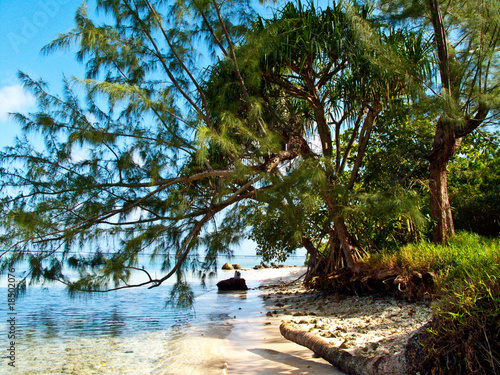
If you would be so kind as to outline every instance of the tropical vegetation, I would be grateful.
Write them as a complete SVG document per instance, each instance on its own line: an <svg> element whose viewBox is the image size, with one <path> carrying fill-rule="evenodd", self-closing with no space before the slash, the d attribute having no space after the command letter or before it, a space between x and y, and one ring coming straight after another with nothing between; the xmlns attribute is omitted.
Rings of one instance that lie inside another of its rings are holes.
<svg viewBox="0 0 500 375"><path fill-rule="evenodd" d="M14 144L1 152L0 217L1 271L24 261L30 265L23 282L60 281L72 291L99 292L132 287L156 287L175 276L178 295L191 296L182 272L192 267L203 279L217 268L217 259L246 238L253 239L263 260L282 260L301 247L308 252L308 284L323 287L337 275L358 280L383 270L437 274L433 289L425 292L443 300L434 330L448 326L448 320L469 326L468 315L480 329L498 327L498 282L498 246L500 211L498 120L500 101L500 4L496 1L385 0L333 2L327 6L291 2L279 5L272 14L258 14L247 1L187 0L96 0L101 17L90 18L85 4L77 11L74 28L43 48L45 53L72 48L86 69L85 77L64 80L62 94L52 94L43 80L19 73L20 81L37 98L38 110L27 115L13 114L24 130ZM454 367L463 373L487 357L490 371L499 371L498 348L490 347L484 353ZM145 253L162 262L163 275L154 277L138 265L138 257ZM138 284L128 283L132 274L143 273L147 280ZM473 235L455 234L455 228L487 236L491 241ZM79 278L68 277L67 269L77 271ZM488 343L499 338L486 335Z"/></svg>

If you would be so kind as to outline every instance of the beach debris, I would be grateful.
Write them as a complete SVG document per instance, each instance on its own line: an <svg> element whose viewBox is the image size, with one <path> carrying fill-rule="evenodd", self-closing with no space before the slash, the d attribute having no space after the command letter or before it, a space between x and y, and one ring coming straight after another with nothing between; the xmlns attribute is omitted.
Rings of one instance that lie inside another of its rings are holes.
<svg viewBox="0 0 500 375"><path fill-rule="evenodd" d="M279 310L284 319L299 325L301 329L321 337L331 345L338 347L347 339L349 345L347 349L352 355L370 356L377 356L391 354L397 354L404 351L409 338L427 322L432 318L432 308L427 301L417 302L410 302L392 297L370 296L349 296L338 294L331 294L318 291L312 291L298 283L294 286L290 285L287 290L283 290L280 284L274 284L264 292L262 296L268 309L273 309L282 304L287 307L286 312L283 308Z"/></svg>

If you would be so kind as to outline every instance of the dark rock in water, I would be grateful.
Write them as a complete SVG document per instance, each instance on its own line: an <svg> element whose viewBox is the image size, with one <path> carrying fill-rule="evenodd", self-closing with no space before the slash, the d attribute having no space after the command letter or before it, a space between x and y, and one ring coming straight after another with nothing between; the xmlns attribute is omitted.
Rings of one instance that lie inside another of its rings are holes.
<svg viewBox="0 0 500 375"><path fill-rule="evenodd" d="M233 265L229 263L226 263L222 266L222 270L232 270L234 269Z"/></svg>
<svg viewBox="0 0 500 375"><path fill-rule="evenodd" d="M264 269L264 266L260 265L257 265L253 267L255 270L262 269Z"/></svg>
<svg viewBox="0 0 500 375"><path fill-rule="evenodd" d="M217 285L218 289L223 291L238 290L248 290L246 283L244 278L239 278L241 277L235 278L234 277L229 279L219 281L216 285Z"/></svg>
<svg viewBox="0 0 500 375"><path fill-rule="evenodd" d="M242 268L240 264L234 264L232 265L235 270L241 270Z"/></svg>

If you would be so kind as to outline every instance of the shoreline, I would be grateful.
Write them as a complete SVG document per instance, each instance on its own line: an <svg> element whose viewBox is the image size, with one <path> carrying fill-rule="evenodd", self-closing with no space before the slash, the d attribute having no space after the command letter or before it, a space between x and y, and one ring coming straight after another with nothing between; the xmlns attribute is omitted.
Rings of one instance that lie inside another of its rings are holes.
<svg viewBox="0 0 500 375"><path fill-rule="evenodd" d="M267 317L269 310L263 299L263 288L270 288L277 283L283 282L289 282L301 275L305 270L305 266L288 268L278 272L274 270L261 270L270 276L260 280L260 285L253 290L257 295L259 306L249 306L254 310L254 314L248 314L234 323L233 328L223 344L223 350L225 358L225 363L220 374L242 375L259 374L292 374L343 375L343 373L337 370L323 359L314 357L314 353L307 349L283 338L280 333L279 328L281 321L280 317Z"/></svg>
<svg viewBox="0 0 500 375"><path fill-rule="evenodd" d="M196 298L195 310L189 310L190 318L183 313L162 309L154 310L167 294L168 290L158 290L156 294L129 293L117 295L112 304L106 299L77 301L84 314L66 314L61 318L55 313L58 299L67 300L58 290L36 293L28 299L22 300L23 304L40 300L52 302L45 307L47 313L24 319L25 324L32 322L34 326L22 326L23 330L18 346L19 364L12 374L87 374L100 373L104 374L215 375L327 374L342 375L343 373L321 358L316 358L312 351L282 337L279 328L282 321L293 321L300 329L309 330L323 338L352 352L364 348L367 356L382 350L397 351L397 343L404 344L407 336L431 315L429 306L371 297L340 297L302 289L299 284L285 286L305 272L306 267L300 266L287 268L244 270L241 276L247 280L249 291L219 292L212 286ZM114 308L114 320L96 321L99 305ZM218 279L230 278L235 271L220 272ZM142 330L130 329L130 324L141 324ZM80 330L93 328L92 332L83 335ZM155 311L152 315L144 316L142 311ZM5 365L5 358L1 358L0 365ZM143 306L150 306L151 310L144 310ZM103 328L111 331L103 334ZM131 297L137 300L132 304Z"/></svg>
<svg viewBox="0 0 500 375"><path fill-rule="evenodd" d="M327 341L355 355L366 356L400 353L412 334L432 318L431 306L423 302L411 303L389 297L327 295L323 292L307 290L301 286L301 281L287 285L299 276L305 267L290 268L287 275L282 274L261 281L259 298L263 300L263 307L258 311L256 316L251 316L242 321L236 321L224 344L223 351L225 360L221 374L344 374L333 366L321 358L316 358L312 351L282 337L279 330L280 324L285 321L295 324L298 328L315 334Z"/></svg>

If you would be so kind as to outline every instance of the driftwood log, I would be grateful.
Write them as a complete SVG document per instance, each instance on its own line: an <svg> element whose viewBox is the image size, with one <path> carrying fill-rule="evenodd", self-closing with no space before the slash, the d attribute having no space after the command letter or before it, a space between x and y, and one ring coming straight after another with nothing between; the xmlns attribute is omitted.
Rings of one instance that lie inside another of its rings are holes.
<svg viewBox="0 0 500 375"><path fill-rule="evenodd" d="M296 328L292 325L288 323L282 323L280 327L280 332L285 338L311 350L317 355L324 359L340 370L350 375L407 375L409 370L404 353L371 357L367 357L355 356L330 344L316 335Z"/></svg>

